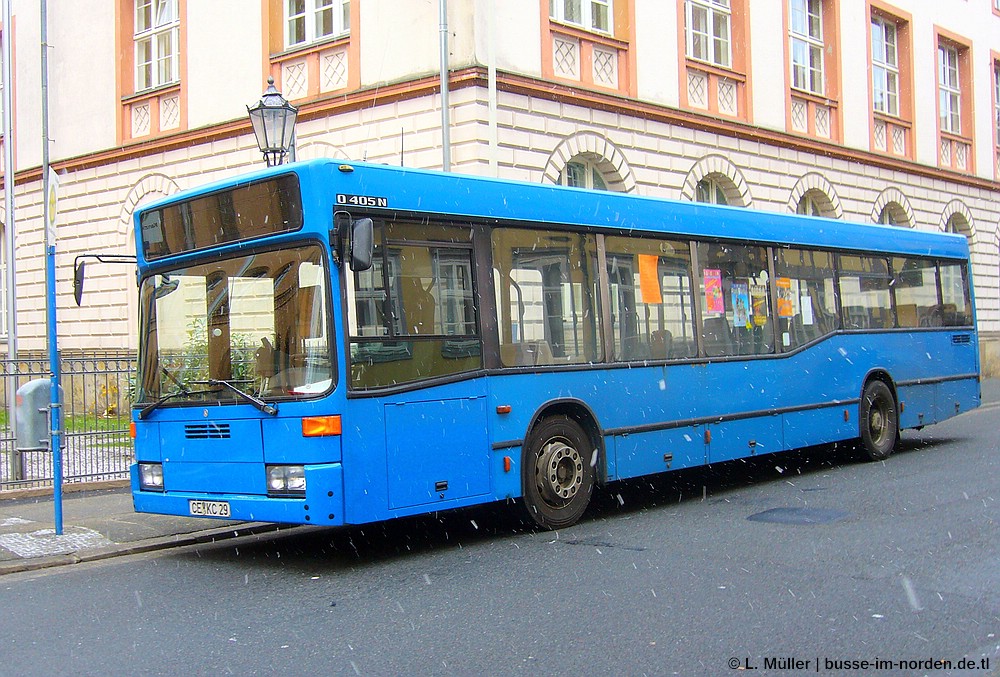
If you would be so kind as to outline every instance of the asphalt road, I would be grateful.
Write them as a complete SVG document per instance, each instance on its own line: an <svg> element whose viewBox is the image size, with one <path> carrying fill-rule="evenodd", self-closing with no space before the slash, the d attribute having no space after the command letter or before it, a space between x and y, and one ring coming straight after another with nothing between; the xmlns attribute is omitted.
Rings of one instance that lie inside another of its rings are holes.
<svg viewBox="0 0 1000 677"><path fill-rule="evenodd" d="M941 424L904 435L901 449L885 463L855 463L848 449L812 449L610 487L579 526L556 533L535 531L519 520L518 505L452 513L341 531L313 528L0 578L0 675L234 674L457 675L557 674L618 675L723 675L756 668L755 674L937 674L1000 675L1000 402Z"/></svg>

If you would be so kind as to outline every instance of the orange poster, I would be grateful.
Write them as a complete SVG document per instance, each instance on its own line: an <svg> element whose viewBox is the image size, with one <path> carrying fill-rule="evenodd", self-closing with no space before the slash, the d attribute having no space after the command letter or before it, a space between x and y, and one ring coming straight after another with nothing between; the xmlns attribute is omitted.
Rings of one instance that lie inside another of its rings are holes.
<svg viewBox="0 0 1000 677"><path fill-rule="evenodd" d="M658 255L653 255L639 254L640 289L641 293L641 301L645 304L662 304L662 298L658 275Z"/></svg>
<svg viewBox="0 0 1000 677"><path fill-rule="evenodd" d="M779 317L789 318L795 315L791 284L791 279L786 277L781 277L776 279L776 284L778 293L777 308Z"/></svg>

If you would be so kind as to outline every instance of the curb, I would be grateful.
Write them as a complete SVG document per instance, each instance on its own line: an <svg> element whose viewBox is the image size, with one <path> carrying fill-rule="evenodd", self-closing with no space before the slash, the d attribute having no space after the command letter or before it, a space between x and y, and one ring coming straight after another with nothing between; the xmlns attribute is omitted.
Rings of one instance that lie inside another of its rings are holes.
<svg viewBox="0 0 1000 677"><path fill-rule="evenodd" d="M296 525L287 525L268 523L251 522L182 534L156 537L128 543L116 544L107 547L67 554L0 562L0 576L16 573L103 560L112 558L192 545L202 544L290 529Z"/></svg>
<svg viewBox="0 0 1000 677"><path fill-rule="evenodd" d="M62 489L63 495L99 491L124 489L130 487L130 480L126 479L108 480L94 482L84 482L64 483ZM23 499L42 498L54 498L54 490L52 486L42 487L4 490L0 491L0 502L9 500L14 501Z"/></svg>

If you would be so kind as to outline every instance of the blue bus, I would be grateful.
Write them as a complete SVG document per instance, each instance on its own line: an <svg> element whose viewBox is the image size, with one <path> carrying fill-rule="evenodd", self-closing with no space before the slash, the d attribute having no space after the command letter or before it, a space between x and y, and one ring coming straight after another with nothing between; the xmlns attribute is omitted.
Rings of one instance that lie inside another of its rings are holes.
<svg viewBox="0 0 1000 677"><path fill-rule="evenodd" d="M617 480L856 438L865 456L879 461L891 455L901 429L920 428L979 406L979 356L967 242L960 236L752 210L350 162L321 160L272 168L174 195L135 211L140 307L139 373L132 415L136 460L130 471L135 508L141 512L316 525L356 524L516 498L541 528L560 529L580 520L595 488Z"/></svg>

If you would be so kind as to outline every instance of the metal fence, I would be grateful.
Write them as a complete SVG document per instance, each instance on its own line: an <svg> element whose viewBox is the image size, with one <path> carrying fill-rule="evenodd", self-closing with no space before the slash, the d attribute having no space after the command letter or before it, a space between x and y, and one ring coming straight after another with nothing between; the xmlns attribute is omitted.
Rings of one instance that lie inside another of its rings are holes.
<svg viewBox="0 0 1000 677"><path fill-rule="evenodd" d="M134 456L132 441L129 435L131 398L133 390L136 358L133 352L123 350L62 357L60 363L61 380L63 391L63 479L67 484L126 478ZM0 491L13 489L51 486L53 481L52 454L50 450L19 451L9 422L14 418L13 403L8 402L8 383L13 380L15 390L31 380L50 377L48 359L40 356L15 361L0 360L0 445Z"/></svg>

